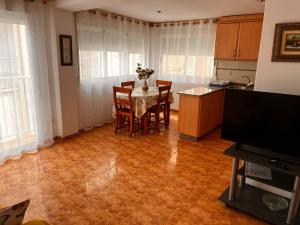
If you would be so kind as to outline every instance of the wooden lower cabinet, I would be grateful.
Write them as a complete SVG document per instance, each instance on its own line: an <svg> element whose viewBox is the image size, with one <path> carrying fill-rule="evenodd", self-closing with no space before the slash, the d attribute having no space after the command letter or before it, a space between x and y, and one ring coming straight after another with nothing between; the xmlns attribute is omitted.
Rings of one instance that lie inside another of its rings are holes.
<svg viewBox="0 0 300 225"><path fill-rule="evenodd" d="M224 94L224 90L219 90L214 92L200 96L192 95L181 94L180 96L178 129L181 137L184 138L196 141L197 140L212 130L220 126L222 119L223 108Z"/></svg>

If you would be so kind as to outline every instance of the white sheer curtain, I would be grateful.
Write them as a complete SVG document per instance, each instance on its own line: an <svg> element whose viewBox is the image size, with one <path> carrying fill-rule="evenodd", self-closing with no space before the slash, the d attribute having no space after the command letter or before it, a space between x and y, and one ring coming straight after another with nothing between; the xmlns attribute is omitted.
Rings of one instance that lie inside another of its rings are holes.
<svg viewBox="0 0 300 225"><path fill-rule="evenodd" d="M149 28L148 24L142 22L108 14L103 15L100 11L94 14L90 12L80 12L76 14L77 28L78 47L80 78L80 100L79 119L81 129L89 129L109 121L112 119L112 110L113 106L112 85L119 85L122 80L136 80L135 70L138 63L147 64Z"/></svg>
<svg viewBox="0 0 300 225"><path fill-rule="evenodd" d="M192 22L167 23L154 26L151 30L150 47L151 45L150 58L150 65L155 71L156 78L171 80L180 83L188 83L207 84L213 76L214 64L214 57L215 35L216 27L212 19L207 21Z"/></svg>
<svg viewBox="0 0 300 225"><path fill-rule="evenodd" d="M5 11L1 11L0 14L0 107L0 165L10 158L19 158L23 153L36 151L39 146L52 144L52 127L51 108L48 87L48 79L44 37L41 35L43 31L43 17L36 17L33 15ZM34 8L34 14L39 13L42 8Z"/></svg>

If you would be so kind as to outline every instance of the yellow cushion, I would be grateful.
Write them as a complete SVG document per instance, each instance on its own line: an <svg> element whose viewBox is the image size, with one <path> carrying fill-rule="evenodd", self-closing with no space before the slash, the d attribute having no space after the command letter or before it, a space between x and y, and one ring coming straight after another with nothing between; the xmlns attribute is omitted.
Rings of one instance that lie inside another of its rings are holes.
<svg viewBox="0 0 300 225"><path fill-rule="evenodd" d="M32 220L30 221L29 221L23 224L24 225L50 225L48 223L42 220Z"/></svg>

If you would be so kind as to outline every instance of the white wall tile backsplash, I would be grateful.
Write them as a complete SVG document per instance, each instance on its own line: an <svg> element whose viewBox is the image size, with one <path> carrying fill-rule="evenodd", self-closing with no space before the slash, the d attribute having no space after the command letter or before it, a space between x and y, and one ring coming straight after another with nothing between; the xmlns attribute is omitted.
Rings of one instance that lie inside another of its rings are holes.
<svg viewBox="0 0 300 225"><path fill-rule="evenodd" d="M242 76L248 76L253 83L255 80L256 70L257 66L257 62L241 61L226 61L218 60L217 65L216 76L218 80L228 80L235 83L244 83L244 84L248 83L248 79L241 79Z"/></svg>

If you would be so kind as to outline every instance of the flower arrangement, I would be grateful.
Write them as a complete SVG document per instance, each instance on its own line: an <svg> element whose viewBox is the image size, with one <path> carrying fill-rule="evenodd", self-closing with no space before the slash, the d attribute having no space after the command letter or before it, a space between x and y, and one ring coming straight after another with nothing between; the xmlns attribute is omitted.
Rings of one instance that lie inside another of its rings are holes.
<svg viewBox="0 0 300 225"><path fill-rule="evenodd" d="M144 69L141 68L142 65L139 63L136 65L138 66L136 70L136 71L138 74L138 78L141 80L147 80L154 72L154 70L146 68Z"/></svg>
<svg viewBox="0 0 300 225"><path fill-rule="evenodd" d="M138 74L138 79L140 80L144 80L144 84L143 89L146 93L147 92L149 88L148 89L147 80L154 72L154 70L147 68L143 69L141 64L139 63L136 65L138 66L136 70L136 71Z"/></svg>

